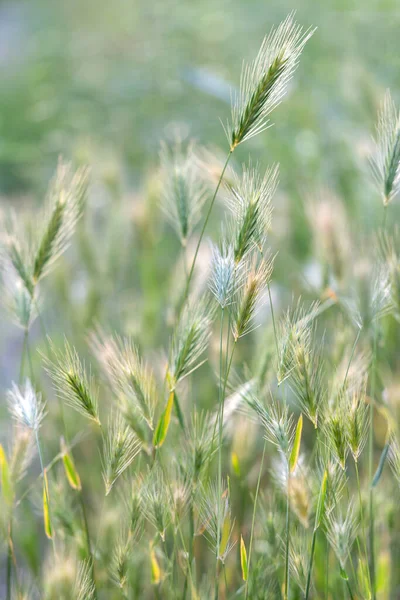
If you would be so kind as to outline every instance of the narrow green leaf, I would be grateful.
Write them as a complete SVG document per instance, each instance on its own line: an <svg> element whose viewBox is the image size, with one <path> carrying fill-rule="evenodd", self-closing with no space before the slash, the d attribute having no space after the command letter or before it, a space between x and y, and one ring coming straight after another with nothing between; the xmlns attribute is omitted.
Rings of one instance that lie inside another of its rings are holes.
<svg viewBox="0 0 400 600"><path fill-rule="evenodd" d="M151 581L153 585L157 585L160 583L162 574L161 571L159 564L157 560L155 552L153 548L151 547L150 551L151 571Z"/></svg>
<svg viewBox="0 0 400 600"><path fill-rule="evenodd" d="M178 397L175 391L174 393L174 404L178 419L181 428L184 433L185 431L185 426L184 419L182 411Z"/></svg>
<svg viewBox="0 0 400 600"><path fill-rule="evenodd" d="M170 424L172 408L174 404L174 398L175 394L172 390L169 395L168 401L166 407L161 416L157 425L153 438L153 444L155 448L161 447L165 440L167 435L168 429Z"/></svg>
<svg viewBox="0 0 400 600"><path fill-rule="evenodd" d="M234 472L237 477L240 477L241 473L240 465L239 460L237 453L233 451L231 454L231 460L232 468Z"/></svg>
<svg viewBox="0 0 400 600"><path fill-rule="evenodd" d="M44 524L44 528L46 536L50 539L52 539L54 535L50 517L49 502L49 492L47 474L46 470L44 470L43 477L43 504Z"/></svg>
<svg viewBox="0 0 400 600"><path fill-rule="evenodd" d="M348 576L346 571L340 566L340 575L343 580L348 581Z"/></svg>
<svg viewBox="0 0 400 600"><path fill-rule="evenodd" d="M68 452L64 442L62 440L61 445L61 450L63 454L63 458L62 458L67 479L69 483L72 488L77 490L81 490L81 483L80 478L75 466L72 456Z"/></svg>
<svg viewBox="0 0 400 600"><path fill-rule="evenodd" d="M219 549L219 556L222 557L227 549L230 539L232 531L232 523L231 518L228 513L224 520L221 531L221 539Z"/></svg>
<svg viewBox="0 0 400 600"><path fill-rule="evenodd" d="M10 471L6 455L3 447L0 443L0 462L1 478L2 494L5 501L7 505L11 506L13 502L14 495L12 482L10 474Z"/></svg>
<svg viewBox="0 0 400 600"><path fill-rule="evenodd" d="M328 474L327 470L325 470L322 480L319 494L317 510L316 516L315 527L316 530L319 527L322 519L324 508L325 501L326 497L327 488Z"/></svg>
<svg viewBox="0 0 400 600"><path fill-rule="evenodd" d="M298 420L293 446L290 457L289 463L290 469L290 474L294 471L297 465L300 449L302 432L303 420L302 413Z"/></svg>
<svg viewBox="0 0 400 600"><path fill-rule="evenodd" d="M384 466L388 453L390 445L390 444L391 443L387 442L384 447L381 454L378 466L373 478L371 486L375 488L379 481L383 471Z"/></svg>
<svg viewBox="0 0 400 600"><path fill-rule="evenodd" d="M242 579L247 582L248 574L248 568L247 553L244 541L242 536L241 535L240 548L240 555L242 574Z"/></svg>

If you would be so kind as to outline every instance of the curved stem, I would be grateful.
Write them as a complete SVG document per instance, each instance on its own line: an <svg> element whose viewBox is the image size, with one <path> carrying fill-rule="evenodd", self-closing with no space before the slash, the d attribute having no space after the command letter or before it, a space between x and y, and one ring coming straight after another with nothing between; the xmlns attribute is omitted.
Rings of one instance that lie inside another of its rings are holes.
<svg viewBox="0 0 400 600"><path fill-rule="evenodd" d="M252 520L250 540L249 547L248 570L248 574L250 574L250 566L252 554L252 549L254 533L255 521L257 504L259 492L262 473L267 443L265 439L258 477L255 497L254 502ZM249 577L247 577L246 584L246 591L245 596L246 600L247 600L248 596L248 585Z"/></svg>
<svg viewBox="0 0 400 600"><path fill-rule="evenodd" d="M369 480L370 484L369 495L369 568L371 580L372 596L373 600L376 600L375 571L374 537L374 503L372 482L373 476L373 455L374 433L373 425L374 409L374 405L373 407L376 384L376 368L377 346L377 324L374 331L372 368L371 379L371 393L369 415L370 422L369 423Z"/></svg>
<svg viewBox="0 0 400 600"><path fill-rule="evenodd" d="M182 301L178 313L177 319L179 322L179 317L182 309L187 299L189 293L190 285L199 250L215 201L217 195L225 173L227 167L231 157L233 150L231 149L228 155L220 176L215 190L212 198L210 202L208 210L202 227L189 273L187 279Z"/></svg>
<svg viewBox="0 0 400 600"><path fill-rule="evenodd" d="M83 495L83 491L81 489L79 493L81 507L84 526L86 538L88 552L90 560L91 565L92 577L94 586L94 594L95 600L97 597L97 592L95 584L95 579L94 560L92 551L90 535L87 516Z"/></svg>
<svg viewBox="0 0 400 600"><path fill-rule="evenodd" d="M277 359L279 362L279 348L278 344L277 331L274 313L274 311L271 293L270 287L270 283L268 280L267 287L268 292L270 307L273 326L275 345L276 347Z"/></svg>
<svg viewBox="0 0 400 600"><path fill-rule="evenodd" d="M284 596L284 600L288 600L289 596L289 555L290 533L290 503L289 499L290 493L290 474L289 461L287 464L287 492L286 515L286 538L285 561L285 573Z"/></svg>
<svg viewBox="0 0 400 600"><path fill-rule="evenodd" d="M306 587L305 600L308 600L311 582L311 578L313 562L315 549L316 537L318 528L314 528L313 532L310 558L308 570Z"/></svg>
<svg viewBox="0 0 400 600"><path fill-rule="evenodd" d="M326 537L326 549L325 576L325 600L328 600L329 596L329 565L330 545L328 540Z"/></svg>
<svg viewBox="0 0 400 600"><path fill-rule="evenodd" d="M365 528L364 513L361 494L361 489L359 475L358 464L355 460L355 466L357 485L359 499L360 509L361 525L362 529L363 543L365 556L366 564L368 571L368 576L370 585L371 587L371 576L368 561L367 538Z"/></svg>
<svg viewBox="0 0 400 600"><path fill-rule="evenodd" d="M221 488L222 466L222 433L223 425L222 427L223 412L224 396L222 388L223 376L223 333L224 311L223 306L221 309L220 332L219 361L219 401L218 420L219 424L218 443L218 499L220 499L222 492ZM215 598L218 599L218 572L219 550L221 527L220 512L218 510L217 521L216 559L216 569Z"/></svg>

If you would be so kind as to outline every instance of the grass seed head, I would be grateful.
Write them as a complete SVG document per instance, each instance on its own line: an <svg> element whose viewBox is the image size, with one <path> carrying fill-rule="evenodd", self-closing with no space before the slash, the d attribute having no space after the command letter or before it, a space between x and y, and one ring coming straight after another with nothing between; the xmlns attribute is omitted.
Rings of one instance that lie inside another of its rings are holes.
<svg viewBox="0 0 400 600"><path fill-rule="evenodd" d="M65 339L63 351L57 350L51 342L52 358L45 358L46 369L53 383L59 398L72 408L78 411L79 413L100 425L98 410L98 391L91 373L86 371L85 366L81 361L75 349Z"/></svg>
<svg viewBox="0 0 400 600"><path fill-rule="evenodd" d="M141 450L141 444L131 429L126 423L120 412L111 415L107 433L104 442L102 464L103 462L103 478L105 485L106 496L109 494L115 482L120 476L130 465Z"/></svg>
<svg viewBox="0 0 400 600"><path fill-rule="evenodd" d="M227 135L232 151L241 143L265 130L269 124L268 116L279 104L287 91L288 85L298 64L301 53L307 41L314 32L310 29L306 31L293 20L293 16L289 15L276 29L272 29L269 35L264 39L256 59L251 63L243 67L240 82L240 89L234 98L232 108L232 119L226 130Z"/></svg>
<svg viewBox="0 0 400 600"><path fill-rule="evenodd" d="M60 161L53 181L49 189L47 213L44 219L44 227L41 222L38 230L42 232L35 251L32 268L32 281L34 286L48 273L52 265L68 246L82 212L86 197L88 182L88 171L84 168L73 172L71 166Z"/></svg>
<svg viewBox="0 0 400 600"><path fill-rule="evenodd" d="M161 150L161 207L166 217L179 236L182 246L186 246L188 239L201 216L201 211L207 196L207 189L198 167L198 162L195 145L191 142L185 150L181 141L177 140L171 148L164 143Z"/></svg>
<svg viewBox="0 0 400 600"><path fill-rule="evenodd" d="M378 113L378 119L376 127L375 148L375 153L371 160L372 171L382 198L384 206L388 205L398 193L400 189L400 113L391 97L390 91L388 89L384 98Z"/></svg>
<svg viewBox="0 0 400 600"><path fill-rule="evenodd" d="M177 329L173 337L171 344L171 358L169 372L170 387L173 389L179 381L199 367L199 360L207 348L210 335L210 329L213 313L209 303L200 301L194 306L190 303L186 306L183 312Z"/></svg>
<svg viewBox="0 0 400 600"><path fill-rule="evenodd" d="M260 175L258 166L254 168L250 165L247 169L245 166L241 177L235 177L228 199L228 204L231 214L231 218L228 225L229 237L233 242L235 263L238 264L254 246L262 248L264 244L264 240L270 228L272 211L271 202L277 188L279 172L277 164L267 170L264 176Z"/></svg>
<svg viewBox="0 0 400 600"><path fill-rule="evenodd" d="M351 550L352 546L357 534L358 523L355 515L354 504L350 502L347 507L345 516L338 510L327 515L325 522L326 524L327 538L338 559L341 566L344 569Z"/></svg>
<svg viewBox="0 0 400 600"><path fill-rule="evenodd" d="M254 319L265 297L265 292L273 271L273 258L269 257L263 258L257 263L254 258L249 257L244 268L243 283L237 294L232 307L233 316L232 321L232 331L235 341L252 331Z"/></svg>
<svg viewBox="0 0 400 600"><path fill-rule="evenodd" d="M30 380L26 379L24 386L19 386L14 383L8 393L8 406L12 415L18 424L37 432L46 414L45 405L40 394L35 391Z"/></svg>

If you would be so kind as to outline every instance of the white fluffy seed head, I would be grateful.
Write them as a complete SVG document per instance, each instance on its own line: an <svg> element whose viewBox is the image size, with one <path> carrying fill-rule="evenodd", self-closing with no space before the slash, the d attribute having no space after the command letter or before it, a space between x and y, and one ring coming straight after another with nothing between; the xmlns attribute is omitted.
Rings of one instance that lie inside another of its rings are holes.
<svg viewBox="0 0 400 600"><path fill-rule="evenodd" d="M211 274L209 284L210 289L221 308L225 308L231 304L235 287L236 273L236 269L234 257L234 250L232 246L223 243L220 248L216 245L212 245L212 259Z"/></svg>
<svg viewBox="0 0 400 600"><path fill-rule="evenodd" d="M42 400L41 393L36 393L29 379L26 379L24 386L18 386L14 382L11 389L8 393L8 403L9 409L13 417L20 425L25 426L35 431L38 430L45 415L45 404Z"/></svg>

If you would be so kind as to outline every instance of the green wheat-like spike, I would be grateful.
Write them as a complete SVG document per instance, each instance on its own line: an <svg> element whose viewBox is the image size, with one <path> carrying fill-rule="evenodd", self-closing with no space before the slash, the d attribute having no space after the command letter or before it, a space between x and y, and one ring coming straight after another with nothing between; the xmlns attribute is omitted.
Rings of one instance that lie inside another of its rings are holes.
<svg viewBox="0 0 400 600"><path fill-rule="evenodd" d="M237 127L233 130L231 140L231 148L233 149L244 139L246 135L262 116L263 109L276 83L279 79L284 70L286 61L280 57L276 58L266 73L262 78L254 91L241 116Z"/></svg>
<svg viewBox="0 0 400 600"><path fill-rule="evenodd" d="M41 241L35 257L33 269L33 281L36 283L40 278L53 255L54 245L62 226L64 213L66 208L66 203L61 199L59 199L54 206L51 216Z"/></svg>

